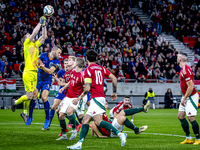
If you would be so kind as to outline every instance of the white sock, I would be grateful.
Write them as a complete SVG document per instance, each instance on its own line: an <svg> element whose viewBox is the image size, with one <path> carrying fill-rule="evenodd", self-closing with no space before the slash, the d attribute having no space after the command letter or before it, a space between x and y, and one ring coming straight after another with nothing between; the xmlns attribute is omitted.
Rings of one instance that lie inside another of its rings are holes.
<svg viewBox="0 0 200 150"><path fill-rule="evenodd" d="M187 136L186 139L190 140L191 138L191 136Z"/></svg>

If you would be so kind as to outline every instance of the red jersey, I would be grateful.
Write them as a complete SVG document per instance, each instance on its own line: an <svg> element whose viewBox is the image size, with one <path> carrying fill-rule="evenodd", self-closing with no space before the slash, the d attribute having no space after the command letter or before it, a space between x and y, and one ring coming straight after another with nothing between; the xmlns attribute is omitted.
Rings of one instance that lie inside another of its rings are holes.
<svg viewBox="0 0 200 150"><path fill-rule="evenodd" d="M128 109L133 108L131 103L130 103L126 106L125 106L123 101L119 103L118 104L113 110L113 114L115 111L118 115L119 114L121 110L125 110Z"/></svg>
<svg viewBox="0 0 200 150"><path fill-rule="evenodd" d="M194 76L192 71L190 67L187 65L185 65L185 67L184 65L182 69L181 67L180 76L180 84L181 90L183 94L183 96L184 96L186 92L188 87L186 83L187 82L192 80L193 82L193 76ZM192 91L191 95L193 95L198 92L196 91L195 87L193 87L193 91Z"/></svg>
<svg viewBox="0 0 200 150"><path fill-rule="evenodd" d="M84 74L84 78L90 78L91 80L91 88L90 93L91 91L91 96L92 98L101 97L105 97L104 90L104 78L109 76L111 73L104 67L98 65L94 63L95 64L91 64L85 69Z"/></svg>
<svg viewBox="0 0 200 150"><path fill-rule="evenodd" d="M74 70L71 72L70 83L67 94L65 95L69 98L76 98L80 96L82 94L83 90L84 80L83 76L83 72L81 71L82 72L77 72Z"/></svg>
<svg viewBox="0 0 200 150"><path fill-rule="evenodd" d="M110 135L110 131L104 128L97 126L98 129L100 133L104 136L109 136ZM110 122L108 123L112 124L109 119L107 115L104 113L102 117L103 117L103 121Z"/></svg>
<svg viewBox="0 0 200 150"><path fill-rule="evenodd" d="M64 74L63 80L64 78L66 84L67 83L70 81L71 72L74 70L72 69L68 71ZM68 89L66 89L65 92L66 94L68 91Z"/></svg>

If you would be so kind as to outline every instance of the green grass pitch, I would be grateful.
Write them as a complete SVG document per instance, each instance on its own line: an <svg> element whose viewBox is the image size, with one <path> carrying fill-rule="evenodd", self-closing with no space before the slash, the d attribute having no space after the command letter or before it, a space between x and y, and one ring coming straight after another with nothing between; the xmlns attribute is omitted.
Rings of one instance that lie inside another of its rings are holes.
<svg viewBox="0 0 200 150"><path fill-rule="evenodd" d="M133 131L125 127L124 126L124 130L128 135L127 142L124 148L120 147L120 138L109 138L103 139L91 136L90 130L83 144L82 150L117 150L121 149L128 150L136 149L157 150L168 149L172 150L174 149L178 150L189 149L200 149L200 145L198 146L193 146L192 144L186 145L180 145L179 143L185 139L184 134L179 121L177 118L178 109L158 109L154 110L150 109L148 113L142 113L135 114L134 122L136 126L148 125L148 129L143 134L135 135ZM34 112L32 125L28 126L24 124L20 114L23 110L17 110L14 113L10 110L0 110L0 150L42 150L46 149L51 150L64 150L68 146L73 144L77 142L80 134L80 132L74 141L65 140L67 141L56 141L57 136L60 132L60 129L58 121L57 115L55 114L51 127L50 131L42 131L45 116L44 114L44 110L39 110L35 109ZM199 112L196 119L200 125L200 114ZM192 137L194 136L190 123L190 129ZM70 133L68 133L68 138L70 137ZM109 111L107 109L107 114Z"/></svg>

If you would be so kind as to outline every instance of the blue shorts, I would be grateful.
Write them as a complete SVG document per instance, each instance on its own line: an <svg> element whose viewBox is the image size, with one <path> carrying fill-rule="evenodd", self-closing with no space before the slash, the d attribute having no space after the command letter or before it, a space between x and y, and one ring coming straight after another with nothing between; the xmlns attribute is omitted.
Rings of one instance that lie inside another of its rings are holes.
<svg viewBox="0 0 200 150"><path fill-rule="evenodd" d="M63 100L65 96L65 94L61 93L57 93L56 97L54 98L56 99Z"/></svg>
<svg viewBox="0 0 200 150"><path fill-rule="evenodd" d="M38 91L42 90L41 91L45 90L50 91L51 83L50 81L38 81L37 84L36 89L37 87Z"/></svg>
<svg viewBox="0 0 200 150"><path fill-rule="evenodd" d="M87 95L87 101L90 101L90 92L88 92Z"/></svg>

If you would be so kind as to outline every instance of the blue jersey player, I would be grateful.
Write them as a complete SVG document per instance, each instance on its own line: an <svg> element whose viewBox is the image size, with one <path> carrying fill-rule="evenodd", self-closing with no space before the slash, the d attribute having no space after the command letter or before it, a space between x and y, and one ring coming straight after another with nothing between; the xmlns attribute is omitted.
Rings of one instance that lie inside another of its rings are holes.
<svg viewBox="0 0 200 150"><path fill-rule="evenodd" d="M75 60L75 57L71 56L70 55L69 59L65 59L64 62L64 68L60 70L58 71L60 72L58 72L56 77L54 77L54 80L57 81L57 84L60 85L60 82L63 82L64 85L66 81L64 79L64 75L69 71L73 69ZM65 93L66 91L61 92L63 93L57 93L57 94L54 100L54 103L50 112L50 125L51 123L51 122L54 116L55 112L56 109L64 98L65 97ZM59 115L59 110L58 108L57 114ZM64 86L60 86L60 90L62 87Z"/></svg>
<svg viewBox="0 0 200 150"><path fill-rule="evenodd" d="M57 58L60 56L61 52L61 48L58 46L54 46L51 52L49 53L44 53L40 55L39 60L40 63L38 71L37 87L36 94L35 94L36 96L41 89L42 93L42 96L41 96L43 103L44 101L44 106L45 114L46 114L44 126L43 125L43 130L44 130L48 129L49 125L49 113L50 105L48 101L48 96L52 81L52 75L54 72L59 70L60 62L61 61ZM30 125L32 121L33 118L29 116L28 120L26 124L26 125ZM31 114L32 117L34 107L30 107L29 111L29 115ZM35 100L38 98L36 97L32 98ZM32 106L34 105L29 105Z"/></svg>

